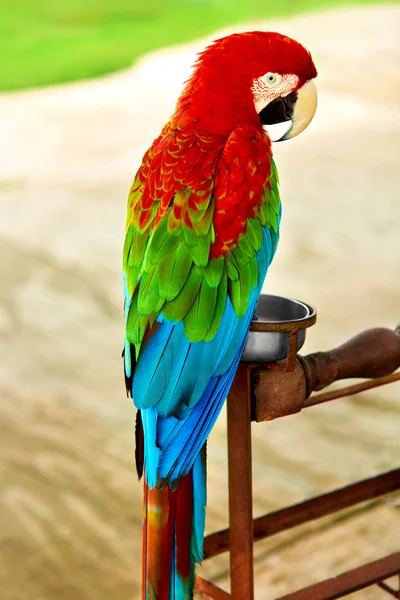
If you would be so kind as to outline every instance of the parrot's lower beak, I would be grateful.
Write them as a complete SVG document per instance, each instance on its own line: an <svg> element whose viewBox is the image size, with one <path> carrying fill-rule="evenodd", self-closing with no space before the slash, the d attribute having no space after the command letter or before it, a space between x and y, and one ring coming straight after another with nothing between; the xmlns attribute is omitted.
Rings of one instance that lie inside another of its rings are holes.
<svg viewBox="0 0 400 600"><path fill-rule="evenodd" d="M310 123L315 113L317 105L317 90L314 80L310 80L295 92L292 92L286 96L276 99L269 103L259 114L261 122L264 126L286 123L288 127L283 135L280 133L278 138L274 140L273 135L269 135L273 141L283 141L294 137L301 133ZM265 127L269 133L269 128Z"/></svg>

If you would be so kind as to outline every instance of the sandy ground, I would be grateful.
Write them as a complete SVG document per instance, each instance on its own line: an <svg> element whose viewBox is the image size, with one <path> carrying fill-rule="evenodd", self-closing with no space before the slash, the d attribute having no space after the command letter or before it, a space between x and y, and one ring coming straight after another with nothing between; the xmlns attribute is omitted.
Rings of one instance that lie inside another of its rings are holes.
<svg viewBox="0 0 400 600"><path fill-rule="evenodd" d="M143 153L170 114L200 42L151 54L130 70L90 82L0 96L0 138L7 140L0 152L0 330L2 354L0 364L2 469L0 558L1 600L131 600L139 597L141 493L133 468L133 407L124 395L120 356L123 331L120 267L127 190ZM326 349L371 326L395 326L400 320L400 188L398 170L400 111L398 102L400 87L400 6L385 6L328 12L258 25L290 34L310 47L319 70L320 109L306 134L275 149L284 208L281 244L265 288L271 293L293 296L317 305L319 324L309 331L305 352ZM350 400L344 400L254 429L255 511L256 515L395 466L400 454L399 384ZM391 497L273 538L257 546L257 599L271 598L398 549L399 500ZM222 415L211 437L209 449L209 488L208 531L227 525L225 422ZM201 574L227 585L227 559L223 557L204 565ZM384 592L372 588L356 597L379 600Z"/></svg>

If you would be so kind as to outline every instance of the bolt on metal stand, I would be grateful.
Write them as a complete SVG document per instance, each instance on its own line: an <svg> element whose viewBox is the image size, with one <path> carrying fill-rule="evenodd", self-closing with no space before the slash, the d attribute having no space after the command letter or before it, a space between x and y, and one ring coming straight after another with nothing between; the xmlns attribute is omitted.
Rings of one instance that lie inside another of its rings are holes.
<svg viewBox="0 0 400 600"><path fill-rule="evenodd" d="M254 542L301 524L396 490L400 488L400 468L274 512L253 520L252 503L251 421L263 422L299 412L305 408L400 380L400 372L393 372L400 367L400 326L396 331L380 328L365 331L338 348L327 352L319 352L303 357L297 356L297 338L300 326L286 323L260 323L252 321L252 331L286 331L289 335L289 352L286 359L272 364L249 363L241 362L227 401L229 490L229 529L214 533L206 537L204 544L204 560L228 550L230 554L231 594L200 577L196 579L196 589L214 600L254 600L253 549ZM395 590L383 581L400 573L400 552L282 597L277 600L333 600L375 584L396 598L400 598L400 590ZM329 392L312 394L338 380L356 378L367 378L367 381ZM314 310L306 320L306 328L314 324L316 317Z"/></svg>

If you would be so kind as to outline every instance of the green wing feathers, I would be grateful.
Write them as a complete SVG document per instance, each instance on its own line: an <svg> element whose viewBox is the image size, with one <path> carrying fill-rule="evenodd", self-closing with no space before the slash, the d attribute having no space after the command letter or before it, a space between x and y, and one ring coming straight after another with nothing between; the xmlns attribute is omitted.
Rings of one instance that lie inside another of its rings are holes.
<svg viewBox="0 0 400 600"><path fill-rule="evenodd" d="M133 235L129 230L135 227L132 223L128 228L127 239L131 239L131 244L145 246L144 254L140 264L135 265L135 282L128 276L129 260L125 265L127 270L128 290L131 299L128 311L126 331L128 341L134 344L138 354L147 326L151 327L158 315L162 312L165 318L178 322L183 320L186 333L191 341L202 341L210 330L217 331L222 315L221 304L224 291L226 301L226 276L223 258L209 260L210 232L207 237L199 237L196 246L194 235L190 236L190 246L182 228L170 233L168 229L168 210L166 215L162 218L149 235L136 231ZM143 238L139 243L135 238Z"/></svg>

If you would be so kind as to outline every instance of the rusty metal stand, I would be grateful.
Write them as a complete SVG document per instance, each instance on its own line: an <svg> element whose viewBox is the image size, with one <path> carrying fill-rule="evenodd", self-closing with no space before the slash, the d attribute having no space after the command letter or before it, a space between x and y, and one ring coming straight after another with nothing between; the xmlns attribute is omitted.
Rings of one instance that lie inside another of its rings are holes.
<svg viewBox="0 0 400 600"><path fill-rule="evenodd" d="M253 565L252 469L251 444L251 412L249 371L246 364L241 363L239 367L227 401L228 441L229 500L229 511L230 531L229 535L231 586L231 596L233 600L254 600Z"/></svg>
<svg viewBox="0 0 400 600"><path fill-rule="evenodd" d="M400 468L263 516L253 521L252 506L251 421L267 421L298 412L305 408L400 380L400 372L394 373L400 366L400 328L395 331L378 328L364 332L337 349L296 358L296 343L290 344L291 349L286 360L273 365L240 363L227 403L228 427L228 451L230 528L207 536L204 543L204 560L228 550L230 554L231 594L200 577L196 578L196 589L214 600L254 600L253 542L301 524L382 495L400 488ZM384 580L400 573L400 556L399 552L285 596L277 600L333 600L375 584L394 597L400 598L400 592L391 588ZM315 390L320 390L337 380L363 376L367 381L327 393L311 394ZM297 330L289 332L293 338L297 337ZM275 332L278 324L273 324Z"/></svg>

